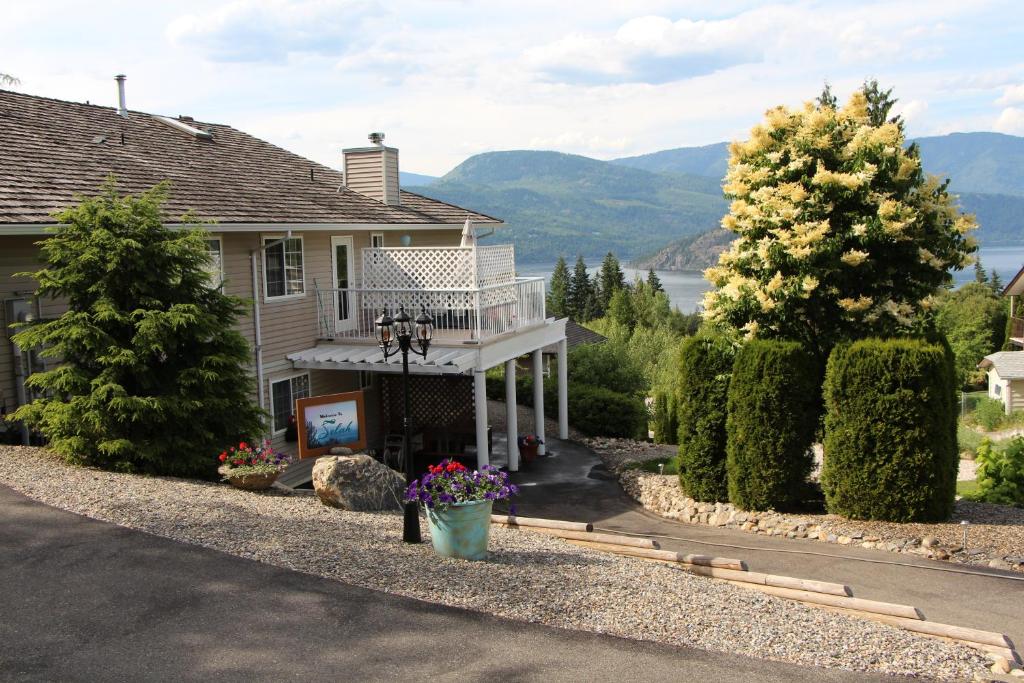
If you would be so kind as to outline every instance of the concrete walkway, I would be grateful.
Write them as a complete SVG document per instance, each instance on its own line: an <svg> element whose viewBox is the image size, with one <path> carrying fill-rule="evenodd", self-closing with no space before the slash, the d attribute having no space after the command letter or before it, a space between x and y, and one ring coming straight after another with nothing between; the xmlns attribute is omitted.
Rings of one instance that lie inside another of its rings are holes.
<svg viewBox="0 0 1024 683"><path fill-rule="evenodd" d="M813 541L772 538L736 530L681 523L660 517L643 509L623 492L615 476L607 471L597 456L582 445L548 438L548 448L555 455L542 459L513 477L522 490L515 504L519 515L592 522L597 527L626 532L664 535L688 540L658 539L665 549L732 557L748 561L749 570L844 583L852 587L856 597L913 605L923 610L928 620L1006 633L1019 648L1024 648L1024 579L1024 574L941 562L904 554L840 546ZM962 574L926 569L963 569L972 573ZM905 563L913 566L894 566L891 562Z"/></svg>
<svg viewBox="0 0 1024 683"><path fill-rule="evenodd" d="M110 525L45 506L0 486L0 644L0 680L37 681L280 681L287 680L604 681L879 681L892 679L802 667L525 624L367 590Z"/></svg>

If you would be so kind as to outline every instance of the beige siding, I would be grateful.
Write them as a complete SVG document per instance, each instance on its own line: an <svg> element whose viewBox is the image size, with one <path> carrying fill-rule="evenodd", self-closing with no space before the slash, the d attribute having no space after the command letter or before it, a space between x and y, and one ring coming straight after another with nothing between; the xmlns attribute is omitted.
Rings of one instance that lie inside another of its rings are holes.
<svg viewBox="0 0 1024 683"><path fill-rule="evenodd" d="M271 399L271 384L280 380L303 374L308 372L310 379L310 391L312 396L353 391L359 389L359 375L355 372L323 370L300 370L288 369L268 375L264 387L266 404L269 412L272 406ZM283 431L279 431L273 435L272 442L274 448L294 456L298 455L297 444L285 442ZM369 419L372 413L372 420L376 421L375 411L371 409L370 405L377 405L373 402L372 392L368 392L366 409ZM371 435L373 430L368 430Z"/></svg>
<svg viewBox="0 0 1024 683"><path fill-rule="evenodd" d="M1011 406L1013 411L1017 411L1024 410L1024 380L1012 380L1008 382L1010 395L1012 400Z"/></svg>
<svg viewBox="0 0 1024 683"><path fill-rule="evenodd" d="M389 204L400 204L400 199L398 150L385 150L384 155L384 201Z"/></svg>
<svg viewBox="0 0 1024 683"><path fill-rule="evenodd" d="M345 185L354 191L383 202L384 198L383 170L380 151L373 150L365 152L348 152L345 157Z"/></svg>

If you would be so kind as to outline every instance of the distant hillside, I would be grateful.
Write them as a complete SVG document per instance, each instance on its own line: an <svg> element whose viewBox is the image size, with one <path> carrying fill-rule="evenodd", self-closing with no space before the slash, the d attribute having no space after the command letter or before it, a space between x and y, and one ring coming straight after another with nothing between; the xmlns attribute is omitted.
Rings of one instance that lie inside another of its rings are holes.
<svg viewBox="0 0 1024 683"><path fill-rule="evenodd" d="M954 133L942 136L915 139L919 146L924 167L931 173L952 179L951 187L956 191L1024 196L1024 137L986 132Z"/></svg>
<svg viewBox="0 0 1024 683"><path fill-rule="evenodd" d="M424 186L429 185L438 180L439 177L409 172L400 171L399 176L400 186L403 188L415 186Z"/></svg>
<svg viewBox="0 0 1024 683"><path fill-rule="evenodd" d="M553 262L557 255L597 257L611 249L624 260L669 269L700 269L713 262L722 243L717 227L728 206L719 189L727 164L727 143L698 147L673 149L605 162L576 155L539 151L492 152L471 157L436 182L415 189L424 194L476 209L505 219L509 227L500 231L500 239L514 242L520 262ZM1024 138L993 133L960 133L918 139L925 169L951 179L964 210L976 214L981 226L976 238L986 246L1024 245ZM711 236L693 239L712 230Z"/></svg>
<svg viewBox="0 0 1024 683"><path fill-rule="evenodd" d="M665 150L643 155L613 159L610 163L628 166L654 172L671 172L695 174L720 179L724 177L727 168L728 152L728 143L722 142L700 147L688 147Z"/></svg>
<svg viewBox="0 0 1024 683"><path fill-rule="evenodd" d="M631 265L637 269L673 270L702 270L717 262L718 255L728 247L737 235L720 228L698 235L688 236L669 243L654 253L637 259Z"/></svg>
<svg viewBox="0 0 1024 683"><path fill-rule="evenodd" d="M612 250L626 261L682 235L702 233L716 226L727 206L716 179L696 175L652 173L576 155L539 151L490 152L471 157L436 182L416 190L439 199L467 206L504 219L508 227L500 230L500 238L514 242L520 262L550 262L560 253L570 258L579 253L592 258Z"/></svg>

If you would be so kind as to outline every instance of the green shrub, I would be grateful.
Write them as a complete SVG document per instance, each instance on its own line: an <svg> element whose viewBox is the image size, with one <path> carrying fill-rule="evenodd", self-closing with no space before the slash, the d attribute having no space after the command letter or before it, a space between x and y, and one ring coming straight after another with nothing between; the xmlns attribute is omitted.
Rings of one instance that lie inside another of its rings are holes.
<svg viewBox="0 0 1024 683"><path fill-rule="evenodd" d="M677 443L679 426L677 398L674 392L658 389L655 393L653 399L653 414L652 418L654 439L656 443L673 445Z"/></svg>
<svg viewBox="0 0 1024 683"><path fill-rule="evenodd" d="M631 438L646 438L647 422L647 412L642 399L597 386L582 384L572 384L570 388L568 399L569 423L586 435ZM550 401L546 401L545 412Z"/></svg>
<svg viewBox="0 0 1024 683"><path fill-rule="evenodd" d="M1005 407L1001 401L986 397L979 401L972 416L972 420L987 431L993 431L1001 427L1006 421Z"/></svg>
<svg viewBox="0 0 1024 683"><path fill-rule="evenodd" d="M684 341L681 348L676 373L678 377L678 433L681 486L686 493L697 500L714 502L729 500L726 473L726 426L728 391L735 350L725 337L704 333Z"/></svg>
<svg viewBox="0 0 1024 683"><path fill-rule="evenodd" d="M1002 448L995 447L989 439L983 440L977 451L977 459L978 469L977 474L978 492L971 495L972 499L993 503L1013 505L1024 507L1024 438L1014 437Z"/></svg>
<svg viewBox="0 0 1024 683"><path fill-rule="evenodd" d="M829 360L825 383L826 419L825 453L822 480L828 511L852 518L897 521L930 521L948 518L953 509L958 461L956 437L955 373L950 357L941 345L913 339L869 339L835 348Z"/></svg>
<svg viewBox="0 0 1024 683"><path fill-rule="evenodd" d="M788 508L798 504L805 487L805 481L813 466L813 457L810 449L817 427L819 386L817 364L799 343L773 340L753 340L742 347L735 359L728 392L727 441L727 476L729 500L744 509Z"/></svg>

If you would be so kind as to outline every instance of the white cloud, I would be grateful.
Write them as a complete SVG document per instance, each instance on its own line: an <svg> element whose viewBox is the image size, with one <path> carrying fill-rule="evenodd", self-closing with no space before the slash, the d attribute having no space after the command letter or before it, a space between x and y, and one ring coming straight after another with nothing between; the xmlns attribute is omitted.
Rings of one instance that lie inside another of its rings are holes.
<svg viewBox="0 0 1024 683"><path fill-rule="evenodd" d="M359 36L366 20L383 10L372 0L235 0L210 11L182 15L167 26L166 36L177 45L202 48L214 61L283 61L292 53L339 55L344 53Z"/></svg>
<svg viewBox="0 0 1024 683"><path fill-rule="evenodd" d="M894 108L894 114L901 116L906 123L916 123L923 117L929 107L926 101L918 99L914 99L903 102L898 102Z"/></svg>
<svg viewBox="0 0 1024 683"><path fill-rule="evenodd" d="M1010 85L1004 88L1002 96L995 101L995 104L1003 106L1024 103L1024 84L1018 84L1016 85Z"/></svg>
<svg viewBox="0 0 1024 683"><path fill-rule="evenodd" d="M1012 107L1007 107L1001 111L993 126L994 130L1004 133L1014 135L1024 135L1024 108Z"/></svg>

